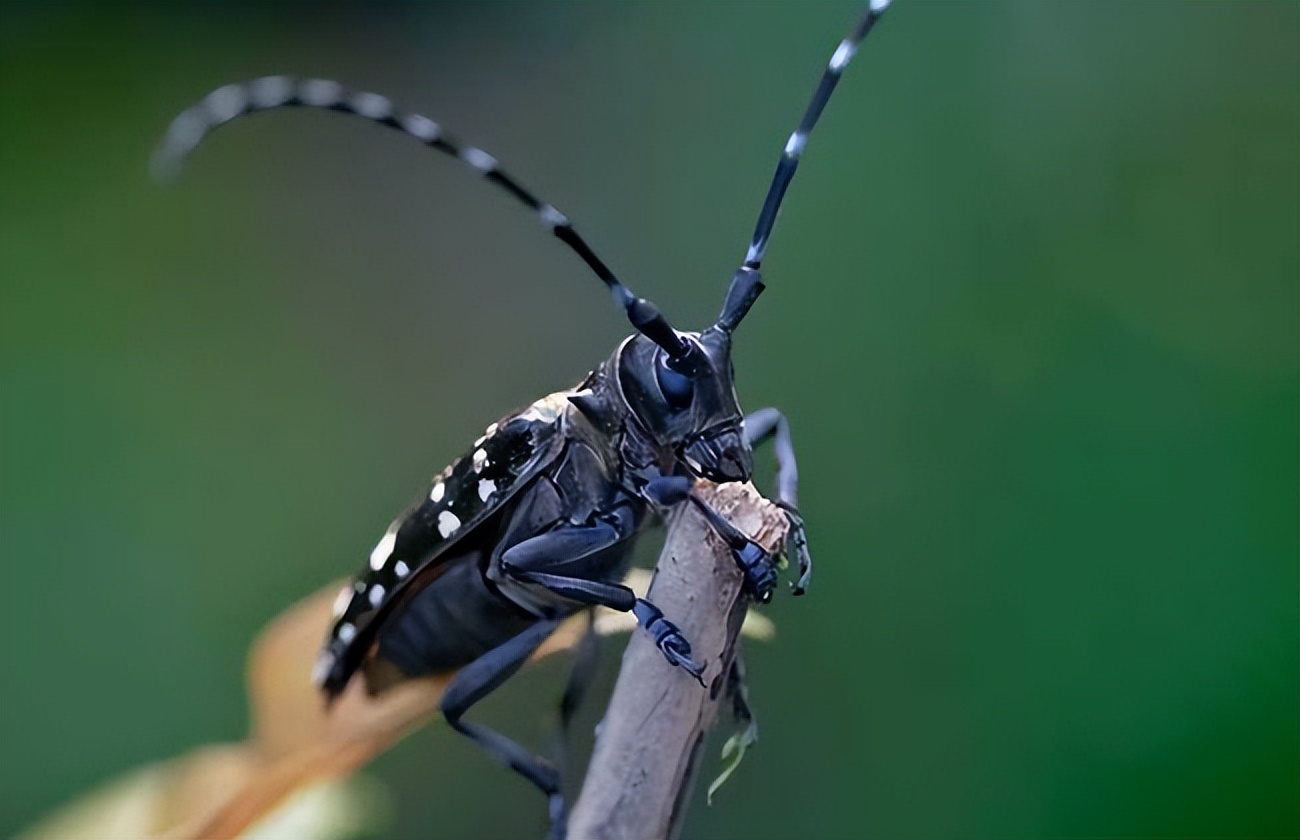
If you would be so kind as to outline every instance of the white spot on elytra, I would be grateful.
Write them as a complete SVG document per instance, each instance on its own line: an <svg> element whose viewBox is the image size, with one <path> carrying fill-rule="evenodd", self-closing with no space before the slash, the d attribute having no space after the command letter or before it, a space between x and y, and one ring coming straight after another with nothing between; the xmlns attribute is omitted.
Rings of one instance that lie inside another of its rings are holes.
<svg viewBox="0 0 1300 840"><path fill-rule="evenodd" d="M399 579L403 579L411 572L405 561L399 560L394 565L393 572Z"/></svg>
<svg viewBox="0 0 1300 840"><path fill-rule="evenodd" d="M378 607L382 602L386 593L385 587L380 584L376 584L369 589L368 600L373 607Z"/></svg>
<svg viewBox="0 0 1300 840"><path fill-rule="evenodd" d="M445 483L439 480L433 487L428 498L432 501L436 503L441 501L444 496L445 490Z"/></svg>
<svg viewBox="0 0 1300 840"><path fill-rule="evenodd" d="M356 629L353 624L345 622L338 627L336 634L338 639L345 644L349 643L356 635Z"/></svg>
<svg viewBox="0 0 1300 840"><path fill-rule="evenodd" d="M493 170L498 166L495 158L483 150L472 146L468 146L460 151L460 158L468 165L481 173L485 174Z"/></svg>
<svg viewBox="0 0 1300 840"><path fill-rule="evenodd" d="M797 158L801 156L807 144L807 134L796 130L790 137L785 147L785 153L788 157Z"/></svg>
<svg viewBox="0 0 1300 840"><path fill-rule="evenodd" d="M311 679L314 684L318 686L322 685L332 669L335 658L332 654L327 651L323 651L317 657L313 665L311 673Z"/></svg>
<svg viewBox="0 0 1300 840"><path fill-rule="evenodd" d="M839 73L845 68L855 55L858 46L847 39L841 42L829 62L829 69L833 72Z"/></svg>
<svg viewBox="0 0 1300 840"><path fill-rule="evenodd" d="M491 495L496 492L497 488L495 482L490 479L481 479L478 485L478 495L483 502L486 502Z"/></svg>
<svg viewBox="0 0 1300 840"><path fill-rule="evenodd" d="M498 423L494 422L485 429L485 430L483 435L476 439L474 446L478 447L495 435L498 429Z"/></svg>
<svg viewBox="0 0 1300 840"><path fill-rule="evenodd" d="M332 615L336 619L343 615L351 601L353 590L351 586L344 586L337 595L333 603L332 610Z"/></svg>
<svg viewBox="0 0 1300 840"><path fill-rule="evenodd" d="M444 539L448 538L459 529L461 522L457 516L449 511L442 511L439 515L437 525L439 532Z"/></svg>
<svg viewBox="0 0 1300 840"><path fill-rule="evenodd" d="M403 119L402 124L405 131L424 142L429 143L437 139L441 134L441 128L436 122L422 115L412 114Z"/></svg>
<svg viewBox="0 0 1300 840"><path fill-rule="evenodd" d="M472 465L475 473L481 473L484 467L489 466L489 460L486 451L482 449L477 449L472 456Z"/></svg>
<svg viewBox="0 0 1300 840"><path fill-rule="evenodd" d="M565 392L557 392L534 402L524 411L517 415L517 419L529 421L548 423L556 419L571 406ZM615 300L625 306L617 290L612 290Z"/></svg>
<svg viewBox="0 0 1300 840"><path fill-rule="evenodd" d="M870 5L871 11L872 11L878 14L884 11L890 4L893 0L871 0Z"/></svg>
<svg viewBox="0 0 1300 840"><path fill-rule="evenodd" d="M370 557L370 566L373 570L377 571L381 570L391 555L395 546L396 536L395 531L388 531L381 539L372 551Z"/></svg>

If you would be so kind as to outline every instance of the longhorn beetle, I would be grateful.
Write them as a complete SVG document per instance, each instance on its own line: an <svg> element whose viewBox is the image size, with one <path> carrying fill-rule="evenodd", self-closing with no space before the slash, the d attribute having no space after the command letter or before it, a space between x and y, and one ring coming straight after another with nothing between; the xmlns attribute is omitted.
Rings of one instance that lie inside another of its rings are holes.
<svg viewBox="0 0 1300 840"><path fill-rule="evenodd" d="M620 584L634 540L652 512L661 515L687 501L698 507L734 555L749 596L766 603L776 585L777 561L692 491L695 480L748 481L752 472L752 446L772 438L778 465L777 501L790 518L788 545L800 569L792 591L802 595L810 579L811 561L796 498L797 470L788 423L772 407L743 416L735 394L730 356L732 335L764 288L759 272L780 205L809 137L847 65L890 1L872 0L833 53L799 123L784 146L742 265L735 273L716 322L702 331L677 331L652 303L635 295L594 252L565 215L526 189L479 147L457 143L427 116L399 111L383 95L348 91L333 81L272 76L219 88L174 120L154 158L156 173L171 174L209 132L243 115L285 107L320 108L358 116L393 129L458 160L526 206L603 281L636 330L574 388L553 393L489 425L470 450L439 473L422 499L391 523L353 583L342 590L312 677L329 700L337 697L359 670L373 693L409 677L459 669L440 702L447 722L548 795L553 828L562 833L565 810L555 767L503 735L463 719L467 710L513 674L564 618L596 604L633 613L667 660L698 680L703 668L680 631L658 608Z"/></svg>

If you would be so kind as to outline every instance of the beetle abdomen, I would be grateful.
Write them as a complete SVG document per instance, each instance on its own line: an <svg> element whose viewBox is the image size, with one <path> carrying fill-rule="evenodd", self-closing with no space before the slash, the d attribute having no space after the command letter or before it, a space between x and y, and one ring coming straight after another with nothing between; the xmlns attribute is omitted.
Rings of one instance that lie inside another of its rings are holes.
<svg viewBox="0 0 1300 840"><path fill-rule="evenodd" d="M483 552L474 549L469 555L455 558L435 580L405 601L394 615L378 630L378 649L374 661L390 663L405 677L416 677L445 672L462 667L523 631L537 620L499 596L486 584L479 561ZM371 664L364 667L371 692L382 690L388 680L375 679Z"/></svg>

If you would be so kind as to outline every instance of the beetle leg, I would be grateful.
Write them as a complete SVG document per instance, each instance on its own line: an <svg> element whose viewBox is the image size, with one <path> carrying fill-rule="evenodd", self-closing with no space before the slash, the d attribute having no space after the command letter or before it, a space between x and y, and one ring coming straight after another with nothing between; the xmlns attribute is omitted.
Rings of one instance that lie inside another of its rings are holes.
<svg viewBox="0 0 1300 840"><path fill-rule="evenodd" d="M597 555L626 538L634 527L630 512L621 507L614 515L614 522L599 522L593 525L563 526L524 540L510 547L499 556L499 574L513 581L539 585L568 599L589 605L603 605L622 612L631 610L637 596L625 586L592 579L588 575L600 564Z"/></svg>
<svg viewBox="0 0 1300 840"><path fill-rule="evenodd" d="M663 507L670 507L688 499L700 509L712 528L728 545L739 568L744 576L746 593L760 602L769 602L776 582L776 567L767 551L748 537L704 500L690 492L694 482L692 478L681 476L669 476L651 480L643 490L643 494L653 502Z"/></svg>
<svg viewBox="0 0 1300 840"><path fill-rule="evenodd" d="M632 590L622 585L536 571L511 571L509 575L518 581L539 585L563 597L583 604L605 606L621 612L630 611L636 603L636 597Z"/></svg>
<svg viewBox="0 0 1300 840"><path fill-rule="evenodd" d="M777 567L768 551L748 537L704 500L695 494L691 494L687 497L704 515L713 529L731 549L734 558L744 577L745 590L754 599L764 603L770 601L777 581Z"/></svg>
<svg viewBox="0 0 1300 840"><path fill-rule="evenodd" d="M538 572L523 572L518 574L520 580L539 584L565 597L585 603L607 606L616 610L633 612L639 623L651 636L658 648L670 665L679 666L703 685L702 674L708 662L696 662L692 657L691 645L676 625L666 619L658 608L646 599L637 598L628 587Z"/></svg>
<svg viewBox="0 0 1300 840"><path fill-rule="evenodd" d="M513 740L487 727L461 720L467 710L513 675L559 624L559 620L544 620L481 656L459 671L445 690L440 705L442 713L450 726L470 738L496 760L518 772L548 796L552 834L563 835L566 813L558 770L543 758L533 755Z"/></svg>
<svg viewBox="0 0 1300 840"><path fill-rule="evenodd" d="M763 408L746 415L743 422L745 440L752 448L773 438L778 467L777 482L777 498L781 504L797 508L798 470L788 421L780 411L774 408Z"/></svg>
<svg viewBox="0 0 1300 840"><path fill-rule="evenodd" d="M794 554L800 570L800 576L792 586L793 595L801 595L806 591L812 573L812 563L803 518L799 512L797 500L798 472L789 423L783 414L775 408L764 408L747 415L744 421L744 433L746 441L752 448L772 437L778 466L777 481L777 503L786 511L790 526L787 544Z"/></svg>
<svg viewBox="0 0 1300 840"><path fill-rule="evenodd" d="M584 604L604 606L623 612L633 612L670 664L681 667L699 681L705 663L696 663L691 657L691 647L675 625L665 619L658 609L625 586L584 577L586 559L626 538L634 529L635 524L628 508L621 508L613 514L617 525L606 522L588 526L562 527L518 543L500 556L501 573L514 581L537 585L570 600Z"/></svg>
<svg viewBox="0 0 1300 840"><path fill-rule="evenodd" d="M702 674L707 663L696 663L691 657L691 646L676 626L665 618L661 610L646 599L637 599L632 611L640 624L652 637L656 645L671 665L680 666L704 686Z"/></svg>
<svg viewBox="0 0 1300 840"><path fill-rule="evenodd" d="M593 611L587 610L587 627L582 637L575 647L575 654L569 677L559 704L558 715L558 724L551 750L554 764L563 771L567 764L566 756L569 743L569 731L574 718L594 678L599 659L598 637L595 632Z"/></svg>
<svg viewBox="0 0 1300 840"><path fill-rule="evenodd" d="M687 476L661 476L648 482L642 490L644 496L659 507L666 508L674 507L686 499L694 484L694 479Z"/></svg>
<svg viewBox="0 0 1300 840"><path fill-rule="evenodd" d="M800 571L799 578L791 584L792 595L803 595L806 591L810 581L812 570L812 564L803 517L798 509L781 502L777 502L785 511L790 526L787 538L788 550L792 549L797 561Z"/></svg>

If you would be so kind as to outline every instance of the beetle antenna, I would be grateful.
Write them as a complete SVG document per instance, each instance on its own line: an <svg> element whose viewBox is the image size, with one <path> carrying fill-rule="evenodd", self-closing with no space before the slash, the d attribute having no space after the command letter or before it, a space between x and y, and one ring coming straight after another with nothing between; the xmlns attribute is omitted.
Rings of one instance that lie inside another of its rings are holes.
<svg viewBox="0 0 1300 840"><path fill-rule="evenodd" d="M772 229L785 192L794 174L809 137L845 69L855 54L860 44L883 14L892 0L869 0L868 6L853 28L834 52L811 98L797 127L786 143L764 202L742 268L757 270L764 258Z"/></svg>
<svg viewBox="0 0 1300 840"><path fill-rule="evenodd" d="M529 191L498 166L497 160L483 149L459 143L445 134L439 123L420 114L399 112L387 98L375 93L349 91L337 82L323 79L296 79L285 76L267 76L244 83L227 85L217 89L174 119L152 158L152 170L159 180L170 180L178 173L188 155L214 130L244 115L288 107L318 108L357 116L396 130L458 160L532 210L544 226L578 255L610 290L616 303L624 310L633 326L668 353L668 363L685 374L696 369L701 350L676 332L654 304L633 294L595 253L564 214Z"/></svg>

